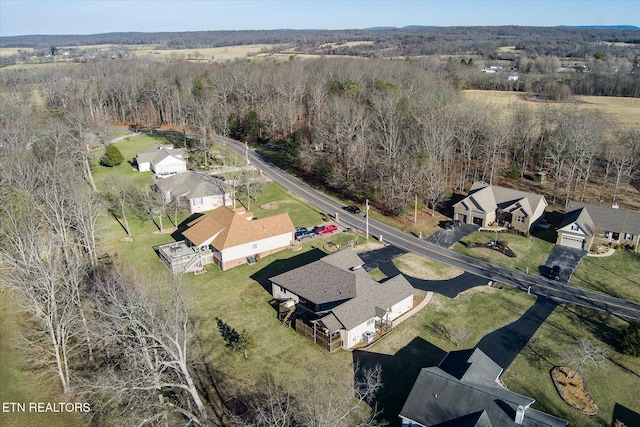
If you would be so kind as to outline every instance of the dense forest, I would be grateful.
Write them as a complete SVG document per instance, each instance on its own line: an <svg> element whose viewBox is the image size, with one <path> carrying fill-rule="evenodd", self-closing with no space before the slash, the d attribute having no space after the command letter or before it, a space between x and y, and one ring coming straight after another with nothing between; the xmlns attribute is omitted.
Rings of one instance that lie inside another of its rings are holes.
<svg viewBox="0 0 640 427"><path fill-rule="evenodd" d="M130 57L66 66L0 71L0 168L2 285L14 291L32 323L25 337L31 345L33 363L58 378L61 390L68 396L79 396L92 403L92 422L99 425L171 424L177 419L192 425L220 425L210 406L193 374L202 357L193 347L195 331L181 294L179 279L154 277L152 293L146 280L129 271L100 263L97 218L106 205L118 203L117 194L99 194L84 182L90 176L87 143L106 142L114 124L145 130L167 127L196 137L183 140L193 155L209 161L220 134L237 138L264 150L275 161L327 189L361 202L366 198L388 215L401 215L412 205L415 196L433 212L455 192L464 192L476 179L496 183L506 176L515 180L537 171L546 171L553 186L553 203L575 199L608 204L614 202L627 185L635 185L640 158L640 129L633 125L621 126L572 102L553 102L549 99L570 100L571 92L555 75L553 58L539 57L528 59L543 77L529 104L514 104L505 111L465 100L458 88L476 85L468 61L420 59L330 58L253 61L243 60L209 64L185 61L162 62ZM314 402L300 394L286 414L288 424L321 425L305 402ZM379 388L378 371L364 372L355 393L363 403ZM621 78L626 88L638 88L638 72L630 66ZM349 405L331 414L336 424L357 412ZM586 188L595 175L599 175L599 194L587 200ZM279 393L264 396L264 413L285 403L269 400ZM630 33L612 30L603 33L631 44ZM364 417L360 425L376 425L375 410ZM413 44L413 30L403 30L407 49ZM248 424L244 419L239 425L276 425L274 419ZM380 30L380 43L395 31ZM514 44L508 28L502 28L503 36ZM605 88L609 78L602 82L594 78L591 83ZM342 395L354 396L353 383ZM535 48L525 40L522 50Z"/></svg>

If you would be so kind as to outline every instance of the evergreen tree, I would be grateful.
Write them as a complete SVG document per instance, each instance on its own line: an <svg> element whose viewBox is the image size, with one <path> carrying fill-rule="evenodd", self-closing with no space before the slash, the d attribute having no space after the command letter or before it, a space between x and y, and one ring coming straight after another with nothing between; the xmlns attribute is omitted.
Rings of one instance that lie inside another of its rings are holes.
<svg viewBox="0 0 640 427"><path fill-rule="evenodd" d="M120 165L124 161L124 157L117 147L112 144L106 146L104 155L100 159L100 163L105 166L110 167L114 167Z"/></svg>

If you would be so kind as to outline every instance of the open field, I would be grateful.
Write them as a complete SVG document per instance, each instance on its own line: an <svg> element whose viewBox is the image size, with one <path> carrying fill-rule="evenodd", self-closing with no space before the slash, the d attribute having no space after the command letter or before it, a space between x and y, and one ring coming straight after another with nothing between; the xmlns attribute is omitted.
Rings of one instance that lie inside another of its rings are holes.
<svg viewBox="0 0 640 427"><path fill-rule="evenodd" d="M4 48L0 48L0 57L5 56L9 56L17 54L20 52L24 52L31 53L35 50L32 48L6 48L2 47Z"/></svg>
<svg viewBox="0 0 640 427"><path fill-rule="evenodd" d="M574 106L591 111L600 111L607 117L619 126L640 126L640 99L636 98L614 97L584 96L574 96L568 103ZM484 103L507 112L506 108L516 103L525 103L529 106L535 108L542 108L549 105L556 105L561 106L565 103L558 102L536 101L529 95L525 93L500 91L466 90L461 91L464 99Z"/></svg>

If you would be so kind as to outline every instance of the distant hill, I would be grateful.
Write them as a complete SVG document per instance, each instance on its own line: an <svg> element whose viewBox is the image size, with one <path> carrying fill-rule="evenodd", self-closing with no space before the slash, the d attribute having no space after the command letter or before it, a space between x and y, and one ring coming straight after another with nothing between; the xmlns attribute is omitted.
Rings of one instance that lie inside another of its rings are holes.
<svg viewBox="0 0 640 427"><path fill-rule="evenodd" d="M562 28L571 28L592 29L605 29L626 30L640 30L640 27L629 25L615 25L611 26L559 26Z"/></svg>

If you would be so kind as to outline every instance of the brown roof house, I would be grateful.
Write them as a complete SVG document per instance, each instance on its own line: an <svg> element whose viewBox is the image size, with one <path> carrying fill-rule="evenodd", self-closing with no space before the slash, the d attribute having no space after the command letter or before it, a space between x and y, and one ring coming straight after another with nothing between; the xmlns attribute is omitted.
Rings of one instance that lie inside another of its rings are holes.
<svg viewBox="0 0 640 427"><path fill-rule="evenodd" d="M615 245L621 244L632 246L637 252L640 242L640 213L621 209L617 207L608 207L588 204L575 201L570 201L565 215L562 222L557 230L558 236L556 244L590 251L595 238L604 243Z"/></svg>
<svg viewBox="0 0 640 427"><path fill-rule="evenodd" d="M209 175L189 171L169 177L155 180L155 188L162 196L167 201L172 200L177 198L185 201L189 212L194 213L198 213L211 210L223 205L227 206L231 204L233 200L232 195L225 181Z"/></svg>
<svg viewBox="0 0 640 427"><path fill-rule="evenodd" d="M183 149L174 149L173 145L169 144L166 145L156 144L145 152L137 154L136 159L138 170L141 172L152 170L155 174L170 173L179 173L187 171L187 152Z"/></svg>
<svg viewBox="0 0 640 427"><path fill-rule="evenodd" d="M350 247L325 256L319 260L271 278L273 297L284 304L289 303L296 314L295 329L332 352L340 348L349 349L361 343L366 344L392 329L394 320L401 316L413 308L415 290L403 276L399 274L381 283L372 279L362 266L364 262Z"/></svg>
<svg viewBox="0 0 640 427"><path fill-rule="evenodd" d="M399 415L404 427L461 426L484 426L563 427L569 423L563 420L530 407L536 400L507 390L500 385L499 378L503 369L478 348L448 353L438 366L425 368L421 370Z"/></svg>
<svg viewBox="0 0 640 427"><path fill-rule="evenodd" d="M496 222L507 227L511 226L522 232L528 232L543 217L547 202L544 196L508 188L490 185L484 182L475 182L466 198L454 205L454 218L466 224L475 224L481 227L485 227Z"/></svg>
<svg viewBox="0 0 640 427"><path fill-rule="evenodd" d="M226 206L220 206L188 224L188 229L183 232L184 241L161 246L157 248L162 261L171 269L172 273L191 272L199 272L204 270L204 265L213 263L220 267L223 271L242 264L255 262L262 257L285 249L294 243L294 226L287 213L272 216L259 219L254 219L251 212L246 212L242 207L234 210Z"/></svg>

